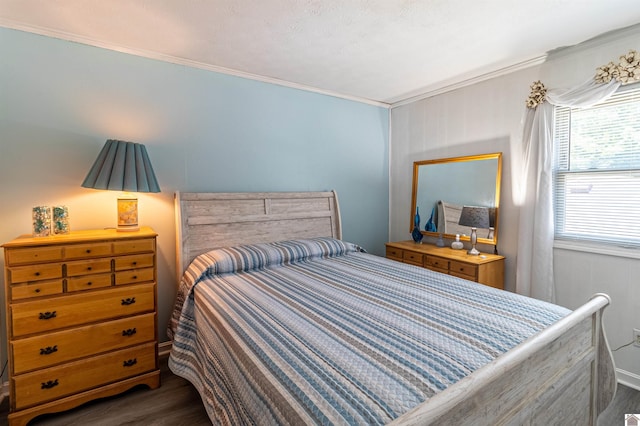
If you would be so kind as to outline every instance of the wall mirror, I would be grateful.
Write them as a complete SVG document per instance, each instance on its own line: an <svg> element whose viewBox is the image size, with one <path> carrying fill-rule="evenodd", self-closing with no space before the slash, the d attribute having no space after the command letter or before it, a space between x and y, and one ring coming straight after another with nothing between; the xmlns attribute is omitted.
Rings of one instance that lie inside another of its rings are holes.
<svg viewBox="0 0 640 426"><path fill-rule="evenodd" d="M447 238L453 239L457 233L462 241L469 241L471 229L458 224L462 207L467 206L487 207L490 219L489 228L477 228L477 243L498 245L498 222L502 160L502 152L479 155L420 161L414 162L413 171L412 205L410 221L410 231L413 230L416 211L420 216L420 229L423 235L436 236L441 233Z"/></svg>

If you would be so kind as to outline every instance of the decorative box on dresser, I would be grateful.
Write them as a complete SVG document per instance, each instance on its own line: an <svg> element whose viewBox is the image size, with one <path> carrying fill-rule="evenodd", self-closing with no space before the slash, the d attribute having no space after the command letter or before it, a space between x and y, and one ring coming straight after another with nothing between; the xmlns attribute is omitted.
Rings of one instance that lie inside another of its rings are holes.
<svg viewBox="0 0 640 426"><path fill-rule="evenodd" d="M427 244L417 244L412 241L403 241L386 243L386 257L395 260L473 281L504 290L504 257L499 255L484 253L480 255L468 255L465 249L459 250Z"/></svg>
<svg viewBox="0 0 640 426"><path fill-rule="evenodd" d="M132 232L117 232L113 230L91 230L47 237L22 236L4 244L6 317L8 345L10 400L9 425L24 425L37 415L66 410L97 398L114 395L141 383L155 389L161 384L157 358L156 233L148 227Z"/></svg>

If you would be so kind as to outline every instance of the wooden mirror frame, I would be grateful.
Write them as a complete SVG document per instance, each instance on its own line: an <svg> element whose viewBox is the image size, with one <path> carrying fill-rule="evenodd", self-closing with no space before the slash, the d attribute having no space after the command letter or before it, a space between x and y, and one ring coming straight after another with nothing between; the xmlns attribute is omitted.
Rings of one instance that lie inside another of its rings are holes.
<svg viewBox="0 0 640 426"><path fill-rule="evenodd" d="M410 221L410 233L414 227L414 218L416 210L418 194L419 172L421 167L427 167L430 165L440 165L452 163L461 163L477 161L496 160L495 198L494 202L495 214L493 239L485 238L478 236L477 242L483 244L490 244L496 246L498 242L499 204L500 196L500 189L502 166L502 152L468 156L455 157L439 159L417 161L413 163L412 199ZM429 211L421 214L421 234L428 236L437 237L439 233L424 230L424 226L429 215ZM461 241L469 241L470 237L467 235L460 235ZM455 239L455 234L443 234L444 238ZM473 200L464 205L476 205ZM452 187L449 191L453 192L456 189Z"/></svg>

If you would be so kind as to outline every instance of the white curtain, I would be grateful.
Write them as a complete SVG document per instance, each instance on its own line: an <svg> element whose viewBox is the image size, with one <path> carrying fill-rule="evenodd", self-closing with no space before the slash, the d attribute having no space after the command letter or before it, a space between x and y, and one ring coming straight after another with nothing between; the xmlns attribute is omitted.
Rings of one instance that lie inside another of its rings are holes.
<svg viewBox="0 0 640 426"><path fill-rule="evenodd" d="M549 89L546 93L546 101L533 108L528 108L524 122L523 135L523 159L524 164L522 181L523 201L520 212L516 282L516 293L555 303L555 289L553 275L553 251L554 229L552 166L553 166L553 138L554 130L553 115L555 106L578 107L588 107L607 99L619 88L620 84L615 79L605 84L596 83L593 78L578 87L568 90L559 90Z"/></svg>

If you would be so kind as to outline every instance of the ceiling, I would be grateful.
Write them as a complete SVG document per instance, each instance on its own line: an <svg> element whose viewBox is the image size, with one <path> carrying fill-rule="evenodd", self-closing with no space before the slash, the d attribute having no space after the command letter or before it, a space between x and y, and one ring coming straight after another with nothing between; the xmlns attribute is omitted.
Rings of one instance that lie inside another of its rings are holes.
<svg viewBox="0 0 640 426"><path fill-rule="evenodd" d="M0 26L22 30L157 59L273 82L367 102L392 104L507 68L529 65L541 61L549 50L579 43L603 33L640 23L640 2L634 0L254 0L0 0Z"/></svg>

